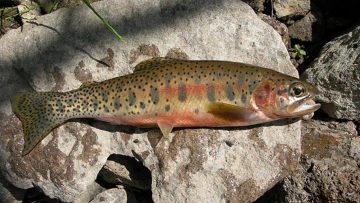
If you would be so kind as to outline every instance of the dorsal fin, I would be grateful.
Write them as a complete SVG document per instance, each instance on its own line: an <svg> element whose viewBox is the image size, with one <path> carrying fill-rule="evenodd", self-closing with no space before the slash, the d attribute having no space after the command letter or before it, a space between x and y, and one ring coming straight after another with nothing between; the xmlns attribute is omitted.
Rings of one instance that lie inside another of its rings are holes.
<svg viewBox="0 0 360 203"><path fill-rule="evenodd" d="M155 68L163 67L170 62L180 61L179 60L179 59L170 58L166 57L155 57L157 58L152 58L141 62L134 67L134 72L141 70Z"/></svg>
<svg viewBox="0 0 360 203"><path fill-rule="evenodd" d="M99 82L94 81L86 81L81 84L80 88L88 87Z"/></svg>

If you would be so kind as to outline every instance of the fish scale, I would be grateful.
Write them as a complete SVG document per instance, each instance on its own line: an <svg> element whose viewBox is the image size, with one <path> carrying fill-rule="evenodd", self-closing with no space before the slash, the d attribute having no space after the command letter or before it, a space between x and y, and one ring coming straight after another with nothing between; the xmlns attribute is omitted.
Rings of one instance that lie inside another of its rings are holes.
<svg viewBox="0 0 360 203"><path fill-rule="evenodd" d="M145 127L159 126L164 135L170 133L173 127L201 126L206 127L233 126L241 126L255 124L280 119L270 115L266 115L266 109L259 111L260 106L272 106L271 99L279 93L274 93L275 87L284 86L291 81L301 82L297 79L275 71L246 64L222 61L196 61L161 58L156 58L142 62L135 67L134 73L101 82L89 82L84 84L78 89L67 92L45 92L19 93L12 98L12 108L23 124L25 139L23 154L27 154L55 127L72 118L92 118L117 124Z"/></svg>

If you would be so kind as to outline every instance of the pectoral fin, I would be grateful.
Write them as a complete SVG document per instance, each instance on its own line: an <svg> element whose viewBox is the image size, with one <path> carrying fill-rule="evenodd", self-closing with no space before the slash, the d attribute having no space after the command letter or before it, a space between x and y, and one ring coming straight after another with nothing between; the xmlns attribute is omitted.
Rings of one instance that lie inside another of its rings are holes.
<svg viewBox="0 0 360 203"><path fill-rule="evenodd" d="M157 123L164 137L165 136L167 139L169 136L169 135L171 132L173 128L174 127L170 124L166 123Z"/></svg>
<svg viewBox="0 0 360 203"><path fill-rule="evenodd" d="M244 120L244 121L250 118L254 113L254 111L252 109L241 107L235 105L219 102L214 102L216 103L212 103L208 104L207 108L207 112L212 114L217 117L227 120Z"/></svg>

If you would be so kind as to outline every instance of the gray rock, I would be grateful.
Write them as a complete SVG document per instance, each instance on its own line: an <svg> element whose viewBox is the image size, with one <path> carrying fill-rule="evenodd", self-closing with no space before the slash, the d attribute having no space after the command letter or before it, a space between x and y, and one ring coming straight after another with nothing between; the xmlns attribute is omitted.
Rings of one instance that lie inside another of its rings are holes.
<svg viewBox="0 0 360 203"><path fill-rule="evenodd" d="M326 112L330 117L351 120L360 120L360 51L360 47L359 43L360 39L360 26L357 26L356 28L346 34L336 38L324 46L318 57L303 74L302 77L311 83L316 84L320 91L320 95L316 98L322 103L322 110Z"/></svg>
<svg viewBox="0 0 360 203"><path fill-rule="evenodd" d="M31 0L21 0L20 4L17 6L22 22L25 23L30 22L36 19L36 17L40 16L41 14L41 9L38 3L35 2Z"/></svg>
<svg viewBox="0 0 360 203"><path fill-rule="evenodd" d="M325 202L358 202L360 199L360 185L359 187L360 176L359 165L360 167L359 146L360 138L357 133L355 124L351 122L322 121L312 120L303 122L302 133L302 154L299 168L288 177L280 184L264 195L257 203L266 202L277 202L281 203L292 202L296 203Z"/></svg>
<svg viewBox="0 0 360 203"><path fill-rule="evenodd" d="M15 187L6 180L4 178L0 173L0 202L3 203L9 203L7 202L16 203L21 203L26 191Z"/></svg>
<svg viewBox="0 0 360 203"><path fill-rule="evenodd" d="M118 155L114 156L113 154L108 160L101 171L100 171L99 175L102 179L108 183L118 185L123 185L129 187L131 187L142 190L151 190L151 172L145 167L141 165L143 164L132 157Z"/></svg>
<svg viewBox="0 0 360 203"><path fill-rule="evenodd" d="M20 29L10 31L0 39L0 71L1 96L0 101L0 132L2 139L0 150L1 169L11 183L21 188L39 187L46 195L68 202L74 201L91 186L111 153L138 158L151 172L152 188L152 197L155 202L191 202L208 201L252 202L296 167L300 152L300 127L299 122L282 121L271 124L249 127L226 129L178 129L171 134L172 140L157 139L161 132L157 130L142 131L120 126L114 126L99 122L69 122L53 130L29 155L22 157L23 138L21 123L12 113L8 99L15 91L26 88L32 88L38 91L66 91L77 88L87 80L99 81L130 73L138 62L150 57L172 55L197 59L212 59L236 61L258 65L296 76L296 69L292 66L286 49L278 33L271 27L259 19L250 7L241 1L194 1L181 3L172 1L123 1L109 0L93 4L98 11L112 23L127 40L127 45L122 44L113 36L87 7L82 6L71 9L62 9L38 18L35 23L25 25Z"/></svg>
<svg viewBox="0 0 360 203"><path fill-rule="evenodd" d="M310 11L311 6L310 5L310 0L274 0L273 7L274 10L277 17L279 18L288 17L299 16L303 16L309 11Z"/></svg>
<svg viewBox="0 0 360 203"><path fill-rule="evenodd" d="M242 1L246 3L250 6L251 6L252 10L253 8L255 12L260 13L264 11L264 5L266 0L244 0Z"/></svg>
<svg viewBox="0 0 360 203"><path fill-rule="evenodd" d="M286 47L289 48L291 47L289 32L287 26L279 21L275 18L264 14L258 14L259 16L262 20L270 25L279 33L282 38L282 40Z"/></svg>
<svg viewBox="0 0 360 203"><path fill-rule="evenodd" d="M134 194L131 193L122 188L111 188L113 189L109 189L97 195L90 203L104 203L102 202L111 203L120 203L137 202L136 198L135 198Z"/></svg>
<svg viewBox="0 0 360 203"><path fill-rule="evenodd" d="M96 182L91 183L93 184L87 186L87 189L83 192L82 192L80 196L78 196L74 202L75 203L87 203L96 198L100 194L106 190L106 189Z"/></svg>
<svg viewBox="0 0 360 203"><path fill-rule="evenodd" d="M288 27L289 31L289 34L292 39L295 39L300 40L304 42L315 42L319 40L323 37L325 28L323 18L321 12L316 9L312 10L306 14L306 16L296 22Z"/></svg>
<svg viewBox="0 0 360 203"><path fill-rule="evenodd" d="M359 157L352 153L352 149L358 152L359 148L355 147L353 143L359 141L354 123L350 122L341 123L333 122L310 121L304 122L303 133L303 151L301 167L291 176L285 179L284 184L284 188L287 193L285 202L358 202L360 199L360 188L359 184L360 178L359 163Z"/></svg>

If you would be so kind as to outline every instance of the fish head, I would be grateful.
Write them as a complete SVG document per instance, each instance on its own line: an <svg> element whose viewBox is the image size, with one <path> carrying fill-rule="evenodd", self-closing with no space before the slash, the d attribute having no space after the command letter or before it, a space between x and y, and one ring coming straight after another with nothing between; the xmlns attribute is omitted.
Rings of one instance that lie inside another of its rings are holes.
<svg viewBox="0 0 360 203"><path fill-rule="evenodd" d="M318 92L316 87L304 81L295 78L289 77L283 78L266 82L265 85L261 85L259 89L255 93L255 100L257 107L265 113L268 117L276 119L287 118L302 117L305 119L311 118L314 112L319 109L321 105L314 102L313 99Z"/></svg>

